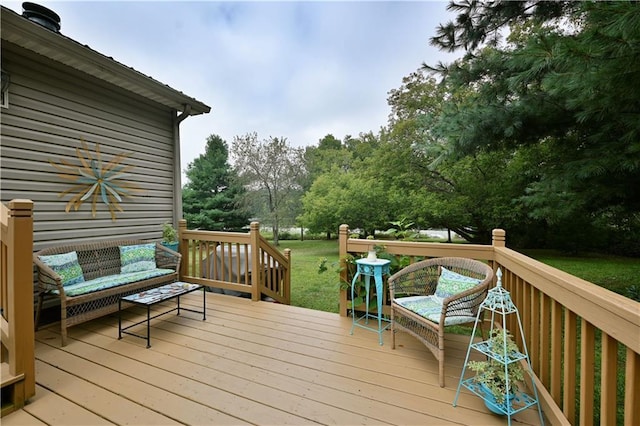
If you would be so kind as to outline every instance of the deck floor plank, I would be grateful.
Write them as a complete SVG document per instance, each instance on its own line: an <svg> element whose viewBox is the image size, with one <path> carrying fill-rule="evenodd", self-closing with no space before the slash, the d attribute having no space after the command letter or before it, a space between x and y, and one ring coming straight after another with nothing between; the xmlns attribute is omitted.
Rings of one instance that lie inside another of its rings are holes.
<svg viewBox="0 0 640 426"><path fill-rule="evenodd" d="M36 394L23 409L27 413L42 422L51 425L76 425L80 426L93 425L108 425L112 423L100 416L74 402L69 400L52 390L36 385ZM8 416L7 420L11 421L13 413ZM5 424L5 419L3 418L1 423Z"/></svg>
<svg viewBox="0 0 640 426"><path fill-rule="evenodd" d="M59 365L53 366L41 360L36 360L36 370L39 383L46 388L55 390L59 395L80 405L110 422L117 424L138 424L145 422L161 425L180 424L179 422L140 405L104 387L109 386L109 382L103 383L99 386L61 369ZM41 354L47 349L40 347Z"/></svg>
<svg viewBox="0 0 640 426"><path fill-rule="evenodd" d="M437 361L417 340L403 333L398 334L396 351L390 348L390 332L384 332L384 346L378 345L377 334L359 328L350 336L351 319L334 314L295 307L207 293L207 320L194 313L168 314L152 321L151 348L147 349L145 340L125 335L122 340L117 340L117 315L112 315L69 328L69 344L61 349L59 329L55 325L36 333L36 348L38 393L23 410L4 419L19 424L30 416L47 424L321 424L351 425L356 424L435 425L456 424L503 425L507 419L489 413L480 399L463 389L456 408L452 404L468 342L465 336L447 336L446 388L438 387ZM512 418L520 424L536 426L539 422L536 410L528 410ZM123 311L123 322L127 324L143 319L144 310L133 307ZM202 295L193 293L180 299L182 306L201 309ZM68 423L60 412L71 413ZM163 311L167 306L156 306L154 310Z"/></svg>
<svg viewBox="0 0 640 426"><path fill-rule="evenodd" d="M281 362L280 368L276 368L276 363L264 364L264 358L257 356L254 363L246 363L215 356L204 356L205 365L194 365L193 361L186 362L186 359L192 360L197 359L197 354L188 354L182 346L173 344L165 340L162 345L156 345L156 350L177 357L185 357L184 364L173 360L173 370L186 376L201 377L211 376L216 386L231 392L241 392L246 397L251 397L280 406L287 405L287 401L295 402L306 412L322 412L324 418L313 419L325 423L353 424L353 419L341 419L339 415L340 411L356 412L364 419L373 413L377 413L376 420L391 424L423 424L434 418L425 405L430 402L425 399L415 409L409 409L401 404L408 396L404 393L401 398L393 398L378 386L368 385L369 396L363 394L363 383L353 380L349 383L343 383L342 388L336 386L336 376L331 374L310 377L305 375L309 370L291 368L291 363ZM146 351L139 356L148 355L148 362L155 362L151 351ZM91 341L97 341L98 330L94 330ZM319 407L313 401L325 405ZM216 370L213 375L208 370ZM83 341L87 341L88 337L83 337ZM388 400L395 399L396 403ZM193 346L188 343L184 346ZM451 406L447 401L446 406Z"/></svg>

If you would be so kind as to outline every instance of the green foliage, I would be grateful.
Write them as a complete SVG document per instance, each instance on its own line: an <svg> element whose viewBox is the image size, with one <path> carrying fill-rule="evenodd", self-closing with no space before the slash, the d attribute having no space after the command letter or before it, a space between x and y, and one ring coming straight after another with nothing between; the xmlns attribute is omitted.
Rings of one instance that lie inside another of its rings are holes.
<svg viewBox="0 0 640 426"><path fill-rule="evenodd" d="M303 214L299 216L298 221L312 232L335 232L342 223L347 223L353 228L363 229L366 234L371 234L388 223L391 200L380 179L370 179L365 173L353 171L344 171L334 168L330 172L319 176L309 190L302 198Z"/></svg>
<svg viewBox="0 0 640 426"><path fill-rule="evenodd" d="M186 172L189 182L183 187L183 212L189 228L194 228L206 230L237 230L249 224L249 214L242 206L242 198L245 191L238 181L237 175L228 163L228 150L226 142L216 135L210 135L207 140L205 152L188 165Z"/></svg>
<svg viewBox="0 0 640 426"><path fill-rule="evenodd" d="M407 219L405 216L400 219L395 221L390 221L390 223L393 227L388 229L387 232L392 234L395 239L401 240L410 238L414 233L413 228L415 224Z"/></svg>
<svg viewBox="0 0 640 426"><path fill-rule="evenodd" d="M487 361L470 361L468 364L469 369L476 372L475 380L479 383L484 384L490 391L498 404L502 404L505 400L506 396L518 391L519 384L524 378L524 371L519 362L514 362L507 365L505 370L505 364L500 362L493 358L489 357ZM508 330L492 329L490 337L485 341L488 345L488 351L502 356L506 353L508 356L519 351Z"/></svg>
<svg viewBox="0 0 640 426"><path fill-rule="evenodd" d="M340 170L345 170L349 169L352 159L352 155L346 147L342 145L341 141L336 139L333 135L329 134L319 141L318 146L309 146L305 148L304 155L304 160L307 171L303 184L303 188L304 192L308 191L317 178L325 173L329 172L333 168Z"/></svg>
<svg viewBox="0 0 640 426"><path fill-rule="evenodd" d="M442 74L441 86L447 93L441 112L435 111L428 121L431 140L424 140L424 152L433 151L435 146L454 162L484 153L491 155L507 151L518 155L524 149L532 149L538 159L519 181L521 188L510 193L511 207L517 205L526 212L526 219L545 231L537 242L553 246L572 240L566 249L606 248L617 251L631 243L635 254L640 253L635 242L640 236L640 193L632 188L640 188L640 105L637 95L640 88L640 2L552 2L524 1L520 2L452 2L448 8L458 13L457 19L440 27L432 43L446 50L467 49L466 55L448 66L440 64L423 68ZM502 39L499 32L506 29L510 31L509 39ZM558 238L552 238L568 227L572 229ZM455 181L454 192L459 193L461 182ZM582 238L571 238L577 232ZM458 170L451 176L460 177ZM588 238L603 234L603 238Z"/></svg>
<svg viewBox="0 0 640 426"><path fill-rule="evenodd" d="M174 243L178 241L178 239L177 230L169 223L164 223L162 226L162 241L166 243Z"/></svg>

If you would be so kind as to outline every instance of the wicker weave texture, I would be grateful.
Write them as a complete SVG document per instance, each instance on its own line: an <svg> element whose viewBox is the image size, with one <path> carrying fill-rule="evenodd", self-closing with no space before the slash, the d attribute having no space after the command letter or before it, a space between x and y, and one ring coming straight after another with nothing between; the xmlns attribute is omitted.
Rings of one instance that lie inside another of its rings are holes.
<svg viewBox="0 0 640 426"><path fill-rule="evenodd" d="M389 278L389 287L391 300L392 342L392 347L395 348L395 333L399 331L406 332L420 340L433 354L439 362L439 372L440 386L444 388L444 326L445 320L456 316L475 317L493 279L493 270L487 265L473 259L450 257L442 257L417 262L401 270ZM435 293L442 266L456 273L482 280L477 286L460 294L444 299L442 312L438 323L429 320L403 307L396 302L396 298L412 296L429 296Z"/></svg>
<svg viewBox="0 0 640 426"><path fill-rule="evenodd" d="M155 260L158 268L167 269L174 269L174 273L72 297L66 295L62 283L61 277L39 259L39 256L61 254L76 251L78 256L78 261L82 269L85 280L89 280L105 276L119 274L121 266L119 246L148 244L148 241L134 240L111 240L101 242L59 246L47 248L35 253L33 259L36 266L39 293L36 320L36 328L42 306L44 297L59 297L61 302L61 324L62 344L66 345L67 328L74 325L117 311L119 298L136 292L155 287L178 280L181 255L168 249L156 242ZM51 292L57 289L58 295Z"/></svg>

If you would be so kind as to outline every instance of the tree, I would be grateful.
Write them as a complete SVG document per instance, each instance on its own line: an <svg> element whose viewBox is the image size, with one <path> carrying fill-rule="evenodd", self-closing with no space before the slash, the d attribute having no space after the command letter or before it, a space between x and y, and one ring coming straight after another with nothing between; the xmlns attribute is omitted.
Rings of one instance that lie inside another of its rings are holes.
<svg viewBox="0 0 640 426"><path fill-rule="evenodd" d="M325 232L329 238L331 232L335 232L341 224L348 223L352 229L359 228L365 235L373 235L375 230L386 229L393 218L391 214L392 209L390 204L393 197L384 190L382 179L374 179L364 170L353 170L345 171L336 167L315 179L311 189L302 197L303 213L298 220L312 232Z"/></svg>
<svg viewBox="0 0 640 426"><path fill-rule="evenodd" d="M431 130L448 145L446 151L458 158L483 152L491 153L507 149L515 153L525 147L537 147L543 161L536 164L536 172L517 201L526 207L531 219L545 222L546 226L557 231L577 223L582 234L606 234L610 239L602 245L619 244L621 236L640 237L640 170L640 66L640 2L547 2L530 0L519 2L451 2L449 8L459 13L456 20L440 27L432 43L446 50L466 49L466 56L449 65L438 64L424 68L441 74L442 83L453 96L463 90L467 95L459 101L448 102ZM500 32L509 29L509 38L503 38Z"/></svg>
<svg viewBox="0 0 640 426"><path fill-rule="evenodd" d="M186 172L189 182L183 187L183 211L189 227L207 230L228 230L239 229L248 224L249 218L248 212L241 205L244 189L239 183L236 175L228 162L228 150L226 142L217 135L210 135L207 139L205 152L188 165Z"/></svg>
<svg viewBox="0 0 640 426"><path fill-rule="evenodd" d="M311 186L317 177L330 170L335 166L345 170L349 168L352 161L352 154L343 146L341 141L337 139L331 134L327 134L325 137L319 140L318 146L309 146L305 148L304 155L305 166L307 171L306 179L303 185L304 192L308 191Z"/></svg>
<svg viewBox="0 0 640 426"><path fill-rule="evenodd" d="M271 137L262 141L258 141L257 132L235 137L231 150L236 169L254 195L263 195L273 229L274 245L279 243L278 235L281 222L290 210L290 201L294 195L299 195L305 172L302 149L291 147L287 142L286 138Z"/></svg>

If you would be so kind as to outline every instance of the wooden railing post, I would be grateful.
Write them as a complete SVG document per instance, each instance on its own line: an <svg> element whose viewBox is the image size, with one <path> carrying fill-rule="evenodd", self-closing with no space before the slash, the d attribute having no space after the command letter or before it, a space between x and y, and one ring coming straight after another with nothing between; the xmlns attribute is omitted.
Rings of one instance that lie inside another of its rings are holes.
<svg viewBox="0 0 640 426"><path fill-rule="evenodd" d="M349 229L348 225L342 224L339 228L339 254L340 276L340 282L346 282L348 278L348 273L346 261L347 251L347 244ZM346 290L340 290L340 303L339 312L341 316L347 316L347 309L348 303Z"/></svg>
<svg viewBox="0 0 640 426"><path fill-rule="evenodd" d="M494 229L492 232L492 245L495 247L505 247L506 234L505 230L501 229Z"/></svg>
<svg viewBox="0 0 640 426"><path fill-rule="evenodd" d="M24 381L14 389L14 404L19 407L27 400L35 394L35 346L33 304L33 268L32 264L33 244L33 201L17 199L8 202L8 230L7 275L8 287L7 292L9 332L13 343L8 355L11 375L24 374Z"/></svg>
<svg viewBox="0 0 640 426"><path fill-rule="evenodd" d="M260 227L259 222L251 222L250 227L250 243L252 256L251 261L252 274L251 275L251 293L253 301L260 301L260 277L263 272L260 259L261 254L259 241L260 233Z"/></svg>
<svg viewBox="0 0 640 426"><path fill-rule="evenodd" d="M492 247L495 248L499 247L504 249L506 246L506 230L497 228L492 230ZM495 249L494 252L494 259L488 263L494 269L494 275L497 273L498 265L495 259Z"/></svg>

